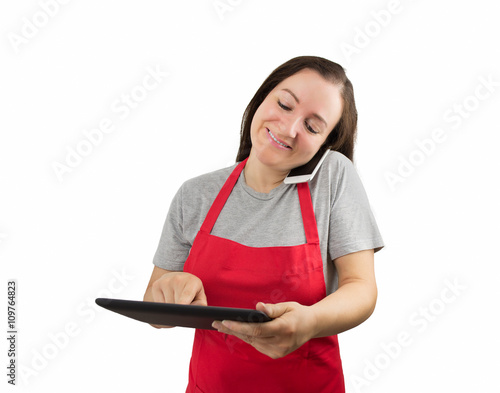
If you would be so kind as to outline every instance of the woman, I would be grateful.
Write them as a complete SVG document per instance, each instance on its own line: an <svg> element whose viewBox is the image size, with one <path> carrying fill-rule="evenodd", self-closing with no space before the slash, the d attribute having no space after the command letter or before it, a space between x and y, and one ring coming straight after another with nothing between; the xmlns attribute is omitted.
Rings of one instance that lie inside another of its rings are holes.
<svg viewBox="0 0 500 393"><path fill-rule="evenodd" d="M344 392L344 380L336 335L359 324L370 316L375 306L377 294L374 272L374 253L384 246L363 187L352 163L357 117L352 86L340 65L319 57L304 56L289 60L271 73L252 99L243 116L240 146L236 165L186 181L173 199L154 260L155 266L144 297L146 301L248 308L256 308L274 318L270 322L258 324L229 321L214 321L215 330L196 330L190 366L188 392ZM283 182L290 170L306 163L316 154L320 154L327 149L331 150L313 180L307 183L287 184Z"/></svg>

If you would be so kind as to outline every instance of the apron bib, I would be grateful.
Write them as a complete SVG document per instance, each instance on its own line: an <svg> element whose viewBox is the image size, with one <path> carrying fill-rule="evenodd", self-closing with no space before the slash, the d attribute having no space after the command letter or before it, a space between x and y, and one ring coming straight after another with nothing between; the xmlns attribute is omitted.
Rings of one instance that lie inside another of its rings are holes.
<svg viewBox="0 0 500 393"><path fill-rule="evenodd" d="M326 296L323 268L318 234L309 187L307 183L299 183L297 186L307 243L296 246L274 247L250 247L209 234L248 160L244 160L234 169L214 201L196 237L184 266L184 270L201 278L209 306L233 307L255 309L257 302L272 303L294 301L306 306L315 304ZM236 337L213 330L196 329L189 373L189 383L186 392L219 393L274 392L322 392L345 393L344 381L337 336L314 338L283 358L272 359Z"/></svg>

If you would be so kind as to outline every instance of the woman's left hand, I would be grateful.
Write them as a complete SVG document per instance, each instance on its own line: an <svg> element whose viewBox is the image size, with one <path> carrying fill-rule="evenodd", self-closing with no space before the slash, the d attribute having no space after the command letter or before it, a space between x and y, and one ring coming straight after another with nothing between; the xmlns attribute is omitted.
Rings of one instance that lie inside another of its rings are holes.
<svg viewBox="0 0 500 393"><path fill-rule="evenodd" d="M235 336L251 345L260 352L274 359L280 358L294 351L314 336L315 320L315 316L311 307L304 306L296 302L282 302L284 303L270 304L258 303L256 309L265 313L274 320L263 323L248 323L233 321L215 321L212 326L220 332Z"/></svg>

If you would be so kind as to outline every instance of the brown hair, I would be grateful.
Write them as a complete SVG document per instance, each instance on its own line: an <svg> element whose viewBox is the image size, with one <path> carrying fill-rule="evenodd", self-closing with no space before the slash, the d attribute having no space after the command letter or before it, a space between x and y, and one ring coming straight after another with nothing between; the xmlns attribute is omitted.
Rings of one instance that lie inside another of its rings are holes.
<svg viewBox="0 0 500 393"><path fill-rule="evenodd" d="M306 68L314 70L327 80L339 86L342 99L343 99L343 108L340 120L335 126L320 149L318 154L322 154L327 149L339 151L353 161L354 145L356 137L357 125L357 112L354 97L353 87L350 81L346 76L344 68L338 64L324 58L313 56L300 56L291 59L278 67L270 74L257 91L245 110L242 119L240 135L240 144L236 160L238 162L243 160L249 156L252 145L250 135L251 122L258 108L270 92L283 80Z"/></svg>

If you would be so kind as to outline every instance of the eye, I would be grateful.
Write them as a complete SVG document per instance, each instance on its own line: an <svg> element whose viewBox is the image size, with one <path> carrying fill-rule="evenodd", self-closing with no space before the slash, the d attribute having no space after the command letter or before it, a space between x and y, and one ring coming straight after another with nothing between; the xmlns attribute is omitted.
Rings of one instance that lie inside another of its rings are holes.
<svg viewBox="0 0 500 393"><path fill-rule="evenodd" d="M310 132L314 134L318 134L318 132L313 129L306 121L305 123L306 127Z"/></svg>
<svg viewBox="0 0 500 393"><path fill-rule="evenodd" d="M289 111L292 109L282 104L281 101L278 100L278 105L283 109L287 111Z"/></svg>

